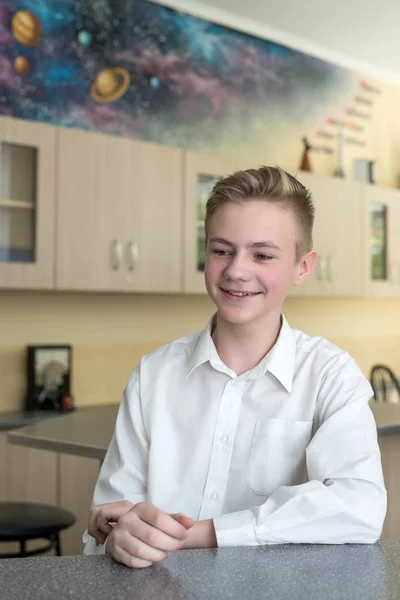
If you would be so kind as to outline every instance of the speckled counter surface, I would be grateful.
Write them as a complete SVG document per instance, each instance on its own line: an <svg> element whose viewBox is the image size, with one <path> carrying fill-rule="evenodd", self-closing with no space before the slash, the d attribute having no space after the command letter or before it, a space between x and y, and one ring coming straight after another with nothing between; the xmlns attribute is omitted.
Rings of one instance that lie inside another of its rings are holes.
<svg viewBox="0 0 400 600"><path fill-rule="evenodd" d="M400 596L400 542L383 542L375 545L356 545L334 546L306 545L268 546L257 548L231 548L181 551L170 555L164 562L142 570L130 569L116 563L109 556L11 559L0 561L0 587L2 600L203 600L384 600L398 600Z"/></svg>

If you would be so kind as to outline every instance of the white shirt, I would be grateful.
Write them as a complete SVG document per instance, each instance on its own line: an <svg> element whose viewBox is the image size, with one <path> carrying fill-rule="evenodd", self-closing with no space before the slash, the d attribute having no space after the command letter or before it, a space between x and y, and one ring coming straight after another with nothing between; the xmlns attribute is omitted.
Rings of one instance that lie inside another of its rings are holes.
<svg viewBox="0 0 400 600"><path fill-rule="evenodd" d="M291 329L283 316L279 337L273 348L257 366L239 377L220 360L211 336L211 323L201 332L187 336L144 356L130 378L123 395L114 433L95 488L93 505L126 499L134 503L146 501L169 513L183 513L195 520L213 519L218 546L277 544L282 543L373 543L379 538L386 512L386 498L375 422L368 403L373 394L370 384L349 355L325 339ZM104 553L104 546L96 547L93 539L85 532L85 554Z"/></svg>

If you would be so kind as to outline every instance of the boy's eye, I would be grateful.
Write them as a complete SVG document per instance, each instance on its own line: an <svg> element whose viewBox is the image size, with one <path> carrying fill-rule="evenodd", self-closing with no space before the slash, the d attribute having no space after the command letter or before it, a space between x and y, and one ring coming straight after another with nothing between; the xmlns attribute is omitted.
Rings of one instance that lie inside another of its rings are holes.
<svg viewBox="0 0 400 600"><path fill-rule="evenodd" d="M229 250L225 250L215 249L211 251L213 252L213 254L220 256L224 256L229 254L230 252Z"/></svg>
<svg viewBox="0 0 400 600"><path fill-rule="evenodd" d="M264 254L257 254L256 257L257 258L262 261L265 261L272 260L274 257L270 255Z"/></svg>

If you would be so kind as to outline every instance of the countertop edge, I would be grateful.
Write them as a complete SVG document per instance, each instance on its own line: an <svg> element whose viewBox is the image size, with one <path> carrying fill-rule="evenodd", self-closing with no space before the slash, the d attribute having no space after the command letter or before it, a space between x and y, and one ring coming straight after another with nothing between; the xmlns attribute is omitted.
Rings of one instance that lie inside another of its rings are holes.
<svg viewBox="0 0 400 600"><path fill-rule="evenodd" d="M97 459L103 461L106 454L107 449L86 445L37 437L32 436L28 434L25 435L17 432L10 432L7 437L10 444L18 445L37 449L46 450L78 456Z"/></svg>

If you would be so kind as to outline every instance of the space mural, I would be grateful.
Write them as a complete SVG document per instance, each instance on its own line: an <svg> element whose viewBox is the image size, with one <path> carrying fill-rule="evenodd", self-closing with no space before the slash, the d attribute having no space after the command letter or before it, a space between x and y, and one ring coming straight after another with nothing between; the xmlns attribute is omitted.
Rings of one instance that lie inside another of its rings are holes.
<svg viewBox="0 0 400 600"><path fill-rule="evenodd" d="M0 114L147 140L180 147L226 153L237 152L260 159L265 157L285 165L299 163L302 136L307 136L313 150L314 161L334 160L339 126L345 133L345 140L353 155L373 158L376 147L377 114L383 110L383 89L380 84L356 73L283 46L236 31L145 0L0 0L0 42L3 49L0 58Z"/></svg>

